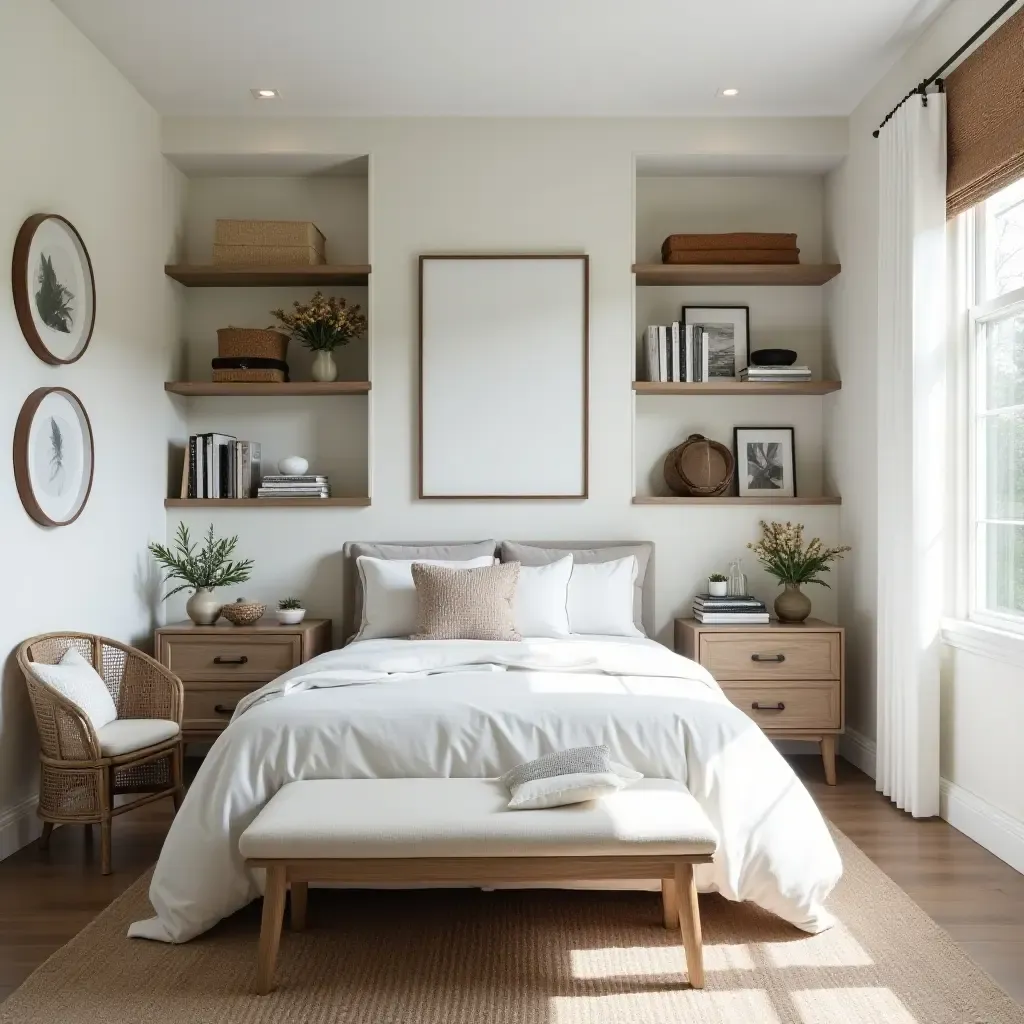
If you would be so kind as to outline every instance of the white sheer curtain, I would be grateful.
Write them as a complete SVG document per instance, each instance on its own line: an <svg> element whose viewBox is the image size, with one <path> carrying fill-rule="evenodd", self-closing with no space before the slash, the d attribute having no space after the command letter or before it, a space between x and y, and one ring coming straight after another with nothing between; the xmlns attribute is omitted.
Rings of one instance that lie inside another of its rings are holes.
<svg viewBox="0 0 1024 1024"><path fill-rule="evenodd" d="M947 474L945 289L946 285L946 111L944 94L929 94L925 103L918 94L907 100L880 132L880 201L878 285L878 626L877 677L878 687L877 788L917 818L939 812L939 648L944 595L943 515Z"/></svg>

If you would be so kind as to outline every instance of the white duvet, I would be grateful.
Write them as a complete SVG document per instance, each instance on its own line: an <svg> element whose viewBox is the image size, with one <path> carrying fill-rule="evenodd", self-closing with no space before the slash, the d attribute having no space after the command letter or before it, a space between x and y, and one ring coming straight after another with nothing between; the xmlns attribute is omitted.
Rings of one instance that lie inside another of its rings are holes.
<svg viewBox="0 0 1024 1024"><path fill-rule="evenodd" d="M577 638L518 642L372 640L324 654L280 677L246 699L206 757L170 829L153 876L149 895L157 916L131 925L129 935L171 942L187 942L259 895L258 880L238 855L239 836L279 787L302 778L493 777L524 761L566 747L605 743L614 759L650 776L685 782L717 829L721 843L713 864L696 868L698 885L733 900L749 900L812 933L833 923L823 903L841 875L841 860L824 821L803 785L757 726L730 704L705 669L649 640Z"/></svg>

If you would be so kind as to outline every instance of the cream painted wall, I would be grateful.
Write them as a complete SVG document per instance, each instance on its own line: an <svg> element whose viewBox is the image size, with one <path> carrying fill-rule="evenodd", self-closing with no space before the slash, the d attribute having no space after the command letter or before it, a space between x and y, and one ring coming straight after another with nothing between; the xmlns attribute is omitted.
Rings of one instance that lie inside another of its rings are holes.
<svg viewBox="0 0 1024 1024"><path fill-rule="evenodd" d="M24 686L12 654L18 642L36 633L62 629L96 632L147 645L158 610L158 585L144 545L165 535L166 520L160 500L166 484L167 442L175 430L175 409L159 397L177 337L175 296L159 270L181 233L175 214L183 194L183 177L161 157L158 117L117 72L52 5L38 0L5 0L0 9L0 123L5 152L0 163L0 247L8 261L20 224L32 213L52 210L74 222L89 248L97 283L97 317L92 343L80 362L59 369L40 362L26 345L15 316L10 287L0 288L0 333L5 362L0 381L0 435L8 452L21 403L38 386L66 386L80 397L91 418L97 455L91 499L77 522L62 529L43 529L27 516L18 498L9 457L0 460L0 500L5 576L0 608L0 647L5 657L0 694L0 858L35 835L36 733Z"/></svg>
<svg viewBox="0 0 1024 1024"><path fill-rule="evenodd" d="M370 153L369 248L373 271L369 292L372 332L370 412L372 507L364 510L170 510L166 528L172 533L180 517L199 530L212 520L220 532L238 532L241 552L257 559L256 578L237 592L268 601L298 590L315 613L338 617L341 600L340 548L347 539L525 538L653 539L657 545L657 622L659 639L670 639L671 617L684 612L706 573L723 568L754 538L763 509L634 507L632 396L635 291L630 271L635 231L633 192L647 187L634 179L634 155L657 153L677 157L682 167L690 158L723 153L739 167L755 167L776 156L817 168L839 160L846 136L842 120L567 121L202 119L171 119L164 121L164 152L192 167L211 161L222 169L232 158L273 152L279 162L293 153L297 163L315 155ZM421 252L585 252L591 256L591 499L584 502L436 502L416 500L416 257ZM781 183L773 194L791 203L813 250L821 235L821 184ZM799 509L808 529L834 541L838 530L838 508ZM820 296L804 297L797 327L810 319L815 340L822 331ZM820 399L806 415L810 451L820 450ZM691 417L683 400L659 414L683 429ZM746 559L755 591L770 599L776 590ZM830 592L814 593L816 613L829 618L836 610ZM736 419L771 415L769 408L743 405ZM715 289L706 301L729 301ZM181 616L182 602L173 602L170 615ZM694 209L679 195L680 210Z"/></svg>
<svg viewBox="0 0 1024 1024"><path fill-rule="evenodd" d="M849 157L827 178L826 258L841 261L844 272L825 289L830 340L826 358L836 364L843 381L842 393L826 413L827 476L845 497L840 519L842 539L856 550L840 581L839 614L849 633L848 725L870 741L860 748L872 759L876 719L874 617L878 576L876 547L878 498L875 471L875 363L877 291L877 143L871 133L893 104L959 47L1000 6L997 0L956 0L855 110L849 121ZM946 782L1021 822L1019 844L1024 857L1024 806L1021 802L1019 781L1024 775L1024 753L1017 737L1024 671L980 656L959 651L946 658L943 683L941 769Z"/></svg>

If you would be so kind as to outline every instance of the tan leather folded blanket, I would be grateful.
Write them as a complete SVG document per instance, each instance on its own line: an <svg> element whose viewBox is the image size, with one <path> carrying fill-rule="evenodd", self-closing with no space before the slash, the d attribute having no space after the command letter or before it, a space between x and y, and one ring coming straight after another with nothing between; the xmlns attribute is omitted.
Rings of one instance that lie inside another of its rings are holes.
<svg viewBox="0 0 1024 1024"><path fill-rule="evenodd" d="M797 234L777 233L738 232L715 234L676 234L668 236L662 244L662 253L665 257L670 251L707 250L715 249L738 250L763 249L767 250L790 249L796 248Z"/></svg>
<svg viewBox="0 0 1024 1024"><path fill-rule="evenodd" d="M799 264L799 248L785 250L754 249L750 250L675 250L663 255L663 264L717 265L728 264Z"/></svg>

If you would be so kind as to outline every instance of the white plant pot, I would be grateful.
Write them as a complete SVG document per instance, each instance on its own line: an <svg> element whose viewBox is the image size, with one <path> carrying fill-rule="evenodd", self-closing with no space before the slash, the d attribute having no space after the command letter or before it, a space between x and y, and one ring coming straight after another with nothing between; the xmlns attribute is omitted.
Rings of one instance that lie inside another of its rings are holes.
<svg viewBox="0 0 1024 1024"><path fill-rule="evenodd" d="M186 602L186 611L190 619L197 625L213 625L220 616L222 603L215 595L213 590L209 588L198 588Z"/></svg>
<svg viewBox="0 0 1024 1024"><path fill-rule="evenodd" d="M313 362L311 372L314 381L323 382L331 382L337 379L338 370L331 351L318 351Z"/></svg>
<svg viewBox="0 0 1024 1024"><path fill-rule="evenodd" d="M277 609L276 614L278 622L282 625L294 625L300 623L303 619L306 613L306 609Z"/></svg>
<svg viewBox="0 0 1024 1024"><path fill-rule="evenodd" d="M708 580L709 594L715 597L723 597L727 595L727 589L728 585L727 581L712 581Z"/></svg>

